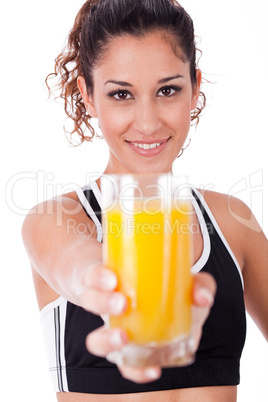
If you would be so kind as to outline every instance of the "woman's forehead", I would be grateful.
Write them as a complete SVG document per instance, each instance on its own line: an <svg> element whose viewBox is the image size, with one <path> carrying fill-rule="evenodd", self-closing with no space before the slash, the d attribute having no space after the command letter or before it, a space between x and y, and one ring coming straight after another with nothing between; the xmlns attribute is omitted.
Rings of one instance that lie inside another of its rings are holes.
<svg viewBox="0 0 268 402"><path fill-rule="evenodd" d="M185 68L189 69L188 63L185 63L185 58L181 56L182 52L178 45L175 47L168 36L164 36L159 32L152 32L141 37L137 37L130 35L124 35L110 40L100 61L94 70L100 70L104 73L110 73L119 72L123 73L127 71L138 69L140 74L146 70L150 69L149 73L154 73L155 71L180 69L184 70Z"/></svg>

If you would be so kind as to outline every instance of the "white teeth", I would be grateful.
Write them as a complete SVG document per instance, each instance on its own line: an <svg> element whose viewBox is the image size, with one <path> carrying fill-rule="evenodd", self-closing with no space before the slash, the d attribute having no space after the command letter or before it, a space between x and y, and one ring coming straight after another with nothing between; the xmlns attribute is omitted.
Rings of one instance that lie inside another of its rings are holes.
<svg viewBox="0 0 268 402"><path fill-rule="evenodd" d="M158 147L162 144L158 143L148 144L135 143L131 143L134 145L140 148L145 149L152 149L156 147Z"/></svg>

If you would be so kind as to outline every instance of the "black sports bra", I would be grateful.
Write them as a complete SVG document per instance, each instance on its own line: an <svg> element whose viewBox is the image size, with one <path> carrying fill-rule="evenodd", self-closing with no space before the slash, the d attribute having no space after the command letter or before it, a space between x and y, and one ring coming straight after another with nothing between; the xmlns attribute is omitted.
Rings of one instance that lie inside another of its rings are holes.
<svg viewBox="0 0 268 402"><path fill-rule="evenodd" d="M199 192L193 188L194 206L203 235L203 254L191 270L195 273L200 271L212 273L217 283L217 290L214 305L204 326L201 340L194 364L184 367L163 369L162 377L157 381L145 384L138 384L127 380L122 377L116 366L105 359L90 354L85 347L85 340L88 333L103 325L103 320L99 316L92 314L60 297L55 301L44 308L41 313L52 378L56 392L71 392L105 394L121 394L195 387L233 385L237 385L240 380L239 370L241 353L245 342L246 326L245 310L243 294L243 281L240 269L234 256L215 219L205 201ZM79 198L89 218L95 222L98 232L98 240L102 241L101 214L101 193L95 181L78 192Z"/></svg>

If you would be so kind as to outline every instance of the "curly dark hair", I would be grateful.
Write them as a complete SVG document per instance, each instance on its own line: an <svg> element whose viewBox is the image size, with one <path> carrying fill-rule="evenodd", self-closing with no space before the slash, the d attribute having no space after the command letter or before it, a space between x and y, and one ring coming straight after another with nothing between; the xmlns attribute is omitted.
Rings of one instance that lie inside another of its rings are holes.
<svg viewBox="0 0 268 402"><path fill-rule="evenodd" d="M152 30L161 30L168 34L182 51L183 58L190 64L190 73L192 84L196 85L196 74L197 64L196 55L198 50L196 47L193 22L191 18L180 4L175 0L87 0L77 14L73 27L68 37L66 46L55 60L55 72L47 75L46 82L51 95L51 88L48 81L53 77L58 79L57 83L53 88L60 91L59 97L64 100L64 108L68 117L73 120L74 125L73 129L69 134L77 133L80 138L80 143L92 140L96 132L91 123L91 117L87 112L81 94L77 85L77 77L81 75L85 80L88 93L93 93L93 83L92 72L105 53L110 41L114 38L126 34L141 37ZM191 121L198 124L200 114L205 106L206 100L204 93L200 92L198 107L192 112ZM90 135L85 134L85 128L89 129Z"/></svg>

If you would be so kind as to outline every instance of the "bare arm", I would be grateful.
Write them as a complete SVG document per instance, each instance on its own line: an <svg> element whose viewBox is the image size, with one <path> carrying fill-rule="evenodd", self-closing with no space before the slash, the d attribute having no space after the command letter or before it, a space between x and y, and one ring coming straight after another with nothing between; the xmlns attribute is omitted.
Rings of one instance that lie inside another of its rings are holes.
<svg viewBox="0 0 268 402"><path fill-rule="evenodd" d="M243 252L243 268L242 272L244 281L244 294L246 309L268 342L268 241L249 207L241 201L231 197L229 204L229 210L235 223L230 227L233 231L233 236L237 239L236 241Z"/></svg>
<svg viewBox="0 0 268 402"><path fill-rule="evenodd" d="M241 268L244 281L244 295L246 308L268 342L268 241L249 207L240 200L234 197L213 192L207 191L205 195L207 201L213 212L239 263Z"/></svg>
<svg viewBox="0 0 268 402"><path fill-rule="evenodd" d="M245 228L246 247L245 260L245 265L243 273L245 288L245 302L247 310L263 334L268 342L268 241L261 229L258 225L253 215L252 216L252 221L254 221L255 230L251 228Z"/></svg>

